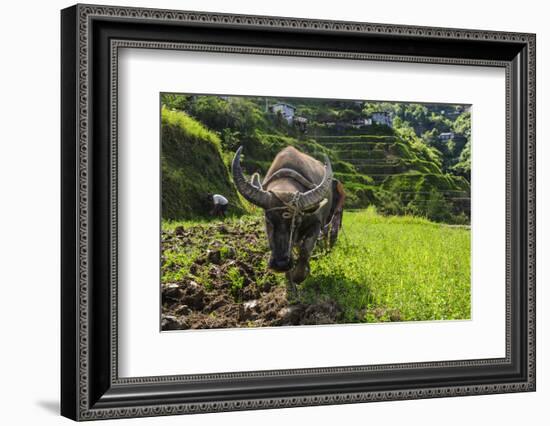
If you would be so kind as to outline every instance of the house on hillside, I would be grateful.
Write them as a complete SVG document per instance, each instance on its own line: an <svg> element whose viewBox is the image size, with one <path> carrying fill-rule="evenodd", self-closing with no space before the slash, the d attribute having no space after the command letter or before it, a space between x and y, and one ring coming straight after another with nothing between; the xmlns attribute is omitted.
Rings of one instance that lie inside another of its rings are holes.
<svg viewBox="0 0 550 426"><path fill-rule="evenodd" d="M438 138L441 141L447 141L454 138L454 136L455 136L453 132L444 132L439 135Z"/></svg>
<svg viewBox="0 0 550 426"><path fill-rule="evenodd" d="M299 116L295 116L293 119L293 122L294 124L300 131L305 132L306 132L307 128L307 124L308 122L307 118Z"/></svg>
<svg viewBox="0 0 550 426"><path fill-rule="evenodd" d="M373 119L369 118L359 117L361 118L357 118L351 121L351 126L355 128L359 128L372 125L372 120Z"/></svg>
<svg viewBox="0 0 550 426"><path fill-rule="evenodd" d="M286 103L279 102L271 106L270 109L274 114L278 114L280 113L285 120L290 124L293 122L296 111L296 107Z"/></svg>
<svg viewBox="0 0 550 426"><path fill-rule="evenodd" d="M377 112L373 112L370 117L372 123L374 123L380 125L385 125L391 128L393 124L391 113L384 111L379 111Z"/></svg>

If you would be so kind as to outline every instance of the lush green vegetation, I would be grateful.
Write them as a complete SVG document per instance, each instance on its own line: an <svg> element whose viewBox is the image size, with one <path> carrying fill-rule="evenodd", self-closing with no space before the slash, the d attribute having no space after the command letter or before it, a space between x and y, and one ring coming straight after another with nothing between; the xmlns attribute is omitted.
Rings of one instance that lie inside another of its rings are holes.
<svg viewBox="0 0 550 426"><path fill-rule="evenodd" d="M311 263L311 274L300 286L300 291L294 303L317 306L329 301L336 304L340 309L335 321L340 323L392 321L470 319L470 233L467 227L438 224L425 219L409 216L382 216L372 207L364 210L344 213L344 230L337 245L328 254L318 247ZM172 221L163 223L163 230L169 237L179 228L187 231L181 244L166 243L168 248L164 251L162 280L165 285L190 278L210 293L223 286L234 304L242 302L243 290L259 292L285 286L284 275L271 273L266 267L269 254L261 218L252 216L228 219L223 225L205 221ZM217 256L213 263L205 262L214 252Z"/></svg>
<svg viewBox="0 0 550 426"><path fill-rule="evenodd" d="M161 123L162 211L162 255L161 260L163 329L209 328L420 320L470 319L470 144L471 133L470 114L465 106L243 97L164 95L162 99ZM310 275L299 287L298 296L289 299L284 275L271 272L268 268L269 249L261 211L248 203L237 193L230 177L230 164L237 147L244 146L243 168L247 174L265 174L275 155L289 144L321 160L325 153L330 158L336 178L343 183L347 195L342 230L336 247L326 253L319 243L312 257ZM207 193L221 193L230 200L229 217L222 222L211 218ZM277 102L293 103L302 122L289 120L268 108ZM374 122L356 125L377 113L389 114L392 118L391 126Z"/></svg>
<svg viewBox="0 0 550 426"><path fill-rule="evenodd" d="M213 190L230 196L232 214L242 214L251 208L233 190L228 173L230 162L238 146L244 146L243 167L247 173L265 173L275 155L289 144L320 159L326 153L332 162L336 178L343 182L347 196L346 208L364 208L373 205L383 214L422 216L434 221L460 224L469 222L470 170L470 114L464 106L318 100L312 99L274 99L248 97L194 96L166 94L162 96L163 178L163 214L164 218L179 219L209 215L204 194ZM273 113L268 106L277 102L287 102L296 106L296 115L308 121L306 127L290 123L279 114ZM377 112L389 113L393 118L392 127L374 123L368 126L352 126L353 120L368 117Z"/></svg>
<svg viewBox="0 0 550 426"><path fill-rule="evenodd" d="M336 300L339 305L345 307L344 316L346 321L383 321L461 319L470 318L470 233L468 228L436 224L425 219L408 216L381 216L372 208L361 211L345 213L344 220L345 226L338 245L326 256L320 256L312 264L311 275L303 284L303 298L309 302L321 298Z"/></svg>
<svg viewBox="0 0 550 426"><path fill-rule="evenodd" d="M211 202L207 199L207 194L216 192L226 194L232 200L231 211L235 213L243 213L245 210L230 179L228 171L222 160L221 144L219 136L206 128L200 123L182 111L169 110L163 106L161 113L162 124L161 128L162 136L161 164L162 172L162 214L164 219L189 218L208 215L211 208Z"/></svg>

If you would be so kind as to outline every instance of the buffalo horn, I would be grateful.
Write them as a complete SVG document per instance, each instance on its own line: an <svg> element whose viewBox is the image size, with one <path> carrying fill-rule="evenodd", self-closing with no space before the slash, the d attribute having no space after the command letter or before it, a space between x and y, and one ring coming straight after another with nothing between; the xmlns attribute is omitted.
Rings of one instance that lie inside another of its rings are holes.
<svg viewBox="0 0 550 426"><path fill-rule="evenodd" d="M298 206L300 210L307 210L319 204L326 197L330 190L332 182L332 169L331 164L329 158L325 154L325 173L322 182L314 188L302 194L298 201Z"/></svg>
<svg viewBox="0 0 550 426"><path fill-rule="evenodd" d="M241 145L236 153L232 163L232 172L235 185L238 190L246 200L256 205L265 209L270 206L270 201L272 196L270 192L264 190L256 187L245 179L240 163L240 158L242 149Z"/></svg>

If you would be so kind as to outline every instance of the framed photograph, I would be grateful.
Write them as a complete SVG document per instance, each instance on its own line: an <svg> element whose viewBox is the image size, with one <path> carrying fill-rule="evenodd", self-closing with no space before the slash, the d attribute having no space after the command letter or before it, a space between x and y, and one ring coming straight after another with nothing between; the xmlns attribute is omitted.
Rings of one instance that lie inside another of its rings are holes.
<svg viewBox="0 0 550 426"><path fill-rule="evenodd" d="M535 38L533 34L84 5L77 5L61 11L62 85L62 366L61 413L69 419L84 420L535 391Z"/></svg>

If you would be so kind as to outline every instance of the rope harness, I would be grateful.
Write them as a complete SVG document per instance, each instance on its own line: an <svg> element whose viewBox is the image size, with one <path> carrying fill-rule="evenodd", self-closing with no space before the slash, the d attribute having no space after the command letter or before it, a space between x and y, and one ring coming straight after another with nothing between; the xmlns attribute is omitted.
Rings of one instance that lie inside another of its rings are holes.
<svg viewBox="0 0 550 426"><path fill-rule="evenodd" d="M310 213L306 213L298 207L298 201L301 195L301 193L297 191L293 195L292 199L288 202L284 201L274 193L274 195L285 205L267 209L266 212L270 211L281 210L285 210L282 214L283 219L291 219L290 231L289 236L289 242L286 254L290 257L292 249L293 243L293 239L295 231L297 227L296 219L299 217L307 216L316 214L318 210L322 208L328 202L328 198L324 198L319 204L315 211Z"/></svg>
<svg viewBox="0 0 550 426"><path fill-rule="evenodd" d="M289 243L287 250L287 256L290 257L293 243L293 237L295 232L297 216L302 216L305 214L298 207L298 201L301 195L298 191L293 194L293 198L289 202L283 201L276 193L272 193L285 205L266 210L266 211L279 210L287 210L281 214L284 219L291 219ZM283 168L278 170L264 181L264 186L267 186L272 181L283 178L291 178L301 184L308 189L313 189L316 185L298 172L292 169L287 168Z"/></svg>
<svg viewBox="0 0 550 426"><path fill-rule="evenodd" d="M288 258L291 258L291 254L293 246L293 240L295 231L297 227L296 220L299 217L306 215L298 206L298 201L301 195L298 191L293 194L292 199L288 202L284 201L274 193L274 194L283 204L283 206L274 207L265 211L285 210L282 214L283 219L291 219L290 231L289 236L289 241L286 254ZM291 274L287 274L287 278L290 286L293 292L297 291L296 287ZM325 197L320 203L318 208L311 214L315 214L316 211L327 203L327 199Z"/></svg>
<svg viewBox="0 0 550 426"><path fill-rule="evenodd" d="M299 216L304 216L304 212L299 209L297 205L300 197L301 193L297 191L293 195L292 199L288 202L286 202L279 197L274 192L273 194L285 205L277 207L273 207L265 211L285 210L282 214L283 219L291 219L290 231L289 238L289 242L286 255L290 258L293 244L293 239L295 231L296 225L296 218Z"/></svg>
<svg viewBox="0 0 550 426"><path fill-rule="evenodd" d="M281 216L285 219L290 219L290 227L288 244L286 252L286 257L291 258L296 230L299 225L298 220L305 216L314 215L323 207L327 204L328 199L324 198L319 204L316 209L309 213L300 209L299 205L299 201L302 194L298 191L294 192L290 201L286 201L280 197L276 192L271 193L284 205L264 210L267 212L283 210ZM297 171L285 168L277 171L264 182L264 186L273 181L282 178L291 178L305 187L312 190L316 185L310 181ZM292 289L296 292L296 286L293 281L291 274L287 274L287 278ZM258 188L262 186L259 182L259 176L251 180L257 183ZM327 225L322 224L321 229L325 230ZM330 225L334 217L334 215L328 223Z"/></svg>

